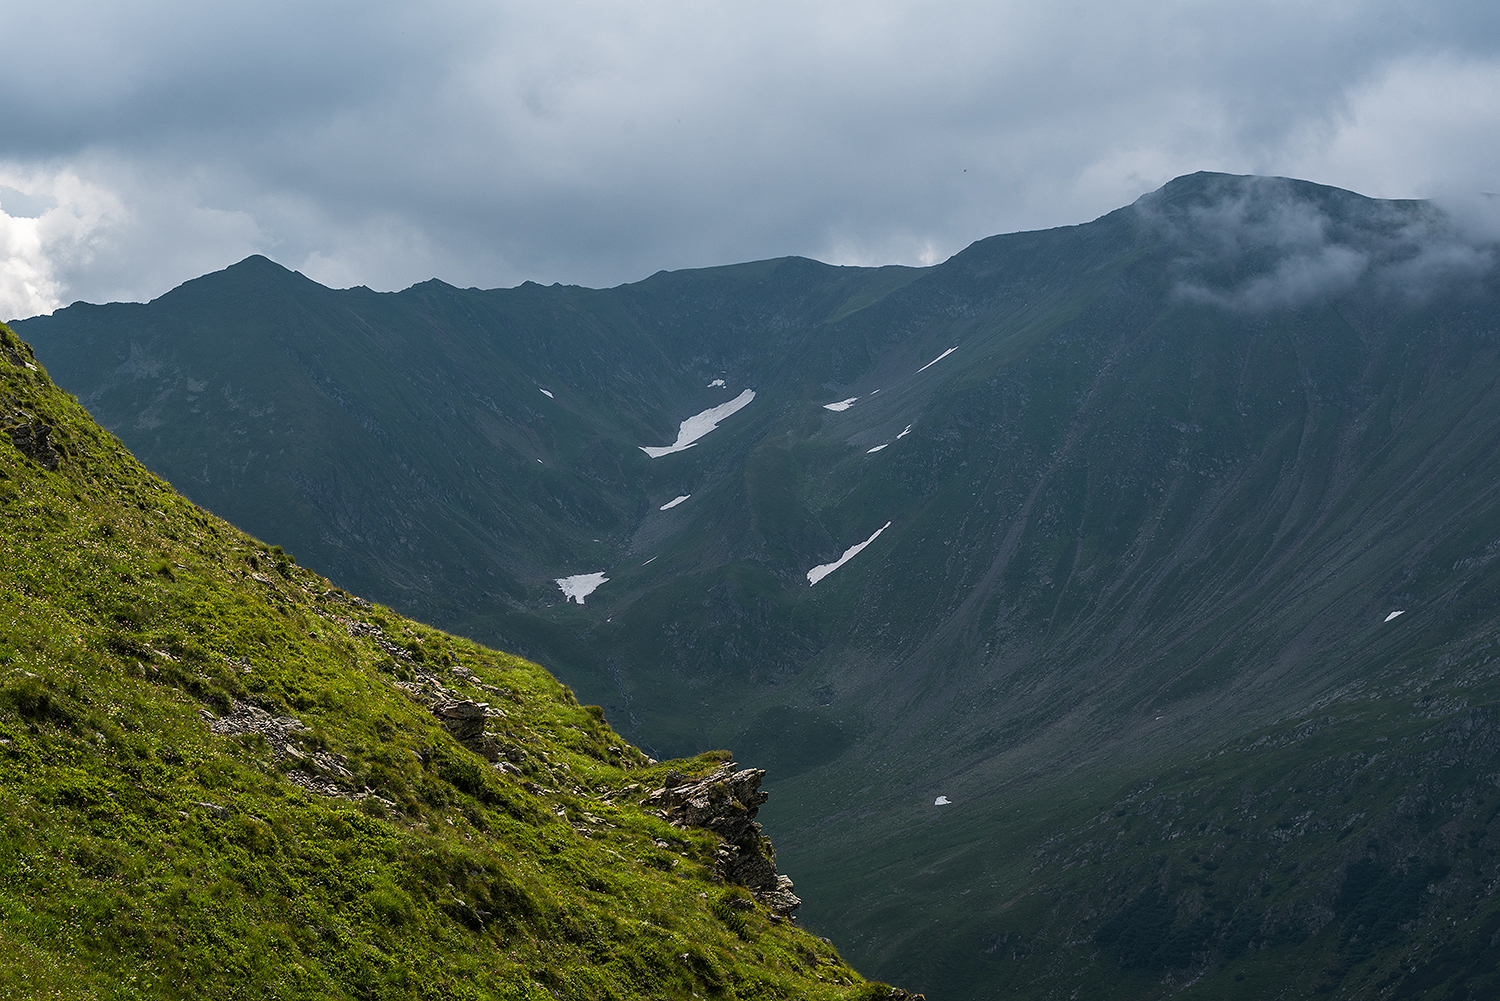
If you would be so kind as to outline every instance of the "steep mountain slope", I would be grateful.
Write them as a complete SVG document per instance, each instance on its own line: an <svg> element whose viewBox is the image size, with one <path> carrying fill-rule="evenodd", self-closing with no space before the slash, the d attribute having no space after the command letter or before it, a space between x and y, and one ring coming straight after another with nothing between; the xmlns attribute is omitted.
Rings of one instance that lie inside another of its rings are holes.
<svg viewBox="0 0 1500 1001"><path fill-rule="evenodd" d="M352 596L172 493L50 382L25 345L0 325L0 520L0 965L4 997L111 998L710 997L905 997L859 979L826 944L785 921L722 874L744 873L762 847L737 849L679 810L684 827L660 819L652 789L697 778L720 833L755 816L757 771L724 774L725 753L656 766L536 665L447 636Z"/></svg>
<svg viewBox="0 0 1500 1001"><path fill-rule="evenodd" d="M323 332L340 316L348 361L266 385L253 406L372 415L359 432L303 421L287 450L371 451L359 483L393 482L422 465L475 523L514 533L450 551L488 554L494 578L462 569L433 542L428 593L458 592L441 622L544 659L644 745L681 753L722 743L771 766L779 794L764 814L799 885L814 887L805 915L872 970L951 997L1192 994L1338 991L1362 997L1487 989L1496 901L1493 638L1496 634L1500 303L1493 248L1426 204L1376 201L1302 182L1194 174L1088 225L991 238L926 271L835 269L796 259L658 276L620 289L328 291L253 260L142 306L76 307L21 325L63 380L148 458L213 507L250 502L197 473L199 457L244 455L287 502L265 516L352 551L368 547L311 500L319 468L233 427L188 407L250 378L227 345L247 343L267 368L335 356ZM638 446L670 444L677 423L751 388L756 398L687 451L650 459ZM452 541L460 519L403 485L410 524ZM551 578L601 571L610 578L580 604L562 603ZM432 601L393 577L371 580L382 598ZM373 555L400 544L393 516Z"/></svg>

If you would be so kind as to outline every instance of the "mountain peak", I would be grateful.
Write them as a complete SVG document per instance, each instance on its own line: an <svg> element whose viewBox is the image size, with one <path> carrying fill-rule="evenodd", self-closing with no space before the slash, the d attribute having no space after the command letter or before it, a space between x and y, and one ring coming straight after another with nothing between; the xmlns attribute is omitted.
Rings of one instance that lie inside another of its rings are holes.
<svg viewBox="0 0 1500 1001"><path fill-rule="evenodd" d="M161 296L159 300L169 300L232 297L263 295L269 292L327 290L325 286L260 254L253 254L222 269L185 282Z"/></svg>

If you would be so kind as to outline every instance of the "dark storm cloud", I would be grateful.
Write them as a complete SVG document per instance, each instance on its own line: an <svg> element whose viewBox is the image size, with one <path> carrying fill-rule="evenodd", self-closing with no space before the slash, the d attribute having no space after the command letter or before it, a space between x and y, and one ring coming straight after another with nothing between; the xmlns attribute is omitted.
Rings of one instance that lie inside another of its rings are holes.
<svg viewBox="0 0 1500 1001"><path fill-rule="evenodd" d="M149 298L175 283L258 250L328 283L394 288L435 275L458 284L501 285L528 279L601 285L637 279L657 270L796 253L849 263L933 262L992 232L1077 222L1121 205L1177 174L1203 168L1304 175L1389 196L1500 188L1496 109L1500 104L1500 14L1481 4L1352 3L820 4L605 3L45 4L25 0L0 7L0 32L12 54L0 91L0 186L0 313L32 312L72 298Z"/></svg>

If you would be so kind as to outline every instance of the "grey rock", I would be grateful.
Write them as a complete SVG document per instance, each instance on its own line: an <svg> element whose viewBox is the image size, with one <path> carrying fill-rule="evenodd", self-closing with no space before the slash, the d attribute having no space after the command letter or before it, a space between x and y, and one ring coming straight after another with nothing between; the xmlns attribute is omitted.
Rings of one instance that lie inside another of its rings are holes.
<svg viewBox="0 0 1500 1001"><path fill-rule="evenodd" d="M485 754L487 749L483 726L488 714L488 704L465 699L441 698L431 706L431 710L448 732L460 743L478 753Z"/></svg>
<svg viewBox="0 0 1500 1001"><path fill-rule="evenodd" d="M55 471L60 463L61 455L50 442L51 427L38 419L10 425L6 430L13 444L23 455L50 471Z"/></svg>
<svg viewBox="0 0 1500 1001"><path fill-rule="evenodd" d="M724 843L715 854L715 869L724 880L745 886L776 915L788 916L802 903L791 891L793 884L789 877L777 874L769 843L761 834L762 827L754 818L769 795L759 787L765 774L763 769L737 769L732 761L707 776L695 781L674 771L668 773L664 786L647 796L646 803L659 808L664 818L677 827L707 829L721 838Z"/></svg>
<svg viewBox="0 0 1500 1001"><path fill-rule="evenodd" d="M203 801L195 801L197 805L209 811L215 818L220 820L227 819L230 815L229 809L219 804Z"/></svg>
<svg viewBox="0 0 1500 1001"><path fill-rule="evenodd" d="M233 736L247 734L258 734L266 738L278 764L288 757L303 758L303 754L295 749L293 743L297 735L305 732L309 729L297 719L290 717L278 717L255 705L236 701L226 715L215 718L205 712L211 733L221 736Z"/></svg>

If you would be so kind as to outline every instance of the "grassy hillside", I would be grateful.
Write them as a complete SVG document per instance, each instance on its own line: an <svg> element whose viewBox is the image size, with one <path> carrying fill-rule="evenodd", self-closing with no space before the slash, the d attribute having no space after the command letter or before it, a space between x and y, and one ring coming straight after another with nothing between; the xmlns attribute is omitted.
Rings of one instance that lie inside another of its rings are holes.
<svg viewBox="0 0 1500 1001"><path fill-rule="evenodd" d="M669 825L642 801L673 772L689 777L720 768L727 754L653 765L540 667L428 628L334 588L323 578L191 504L145 470L35 364L28 346L0 327L0 698L0 998L686 998L875 998L890 992L855 975L827 943L798 930L714 874L717 837ZM489 758L457 742L426 705L432 693L489 704Z"/></svg>

